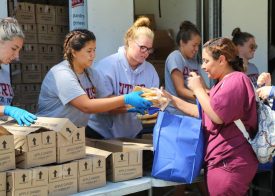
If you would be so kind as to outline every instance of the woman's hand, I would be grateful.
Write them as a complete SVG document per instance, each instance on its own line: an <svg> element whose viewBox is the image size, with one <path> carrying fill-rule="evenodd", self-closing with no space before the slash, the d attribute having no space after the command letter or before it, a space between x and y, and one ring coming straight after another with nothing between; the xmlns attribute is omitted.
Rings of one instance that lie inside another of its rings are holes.
<svg viewBox="0 0 275 196"><path fill-rule="evenodd" d="M270 86L271 84L271 77L270 73L264 72L260 74L257 80L257 84L260 88L261 87L265 85L266 86Z"/></svg>
<svg viewBox="0 0 275 196"><path fill-rule="evenodd" d="M256 91L259 97L265 100L265 99L272 98L274 97L274 93L275 92L271 93L272 88L275 88L271 86L264 86L262 87L257 89Z"/></svg>
<svg viewBox="0 0 275 196"><path fill-rule="evenodd" d="M194 72L190 72L189 76L190 74L190 77L186 80L188 81L187 85L189 89L190 89L194 92L198 89L204 89L201 77L197 74Z"/></svg>

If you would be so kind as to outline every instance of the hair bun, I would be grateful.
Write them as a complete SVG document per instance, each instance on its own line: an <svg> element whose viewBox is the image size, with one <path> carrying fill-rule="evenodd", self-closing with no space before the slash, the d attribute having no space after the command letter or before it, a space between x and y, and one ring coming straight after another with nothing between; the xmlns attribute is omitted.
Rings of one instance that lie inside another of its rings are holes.
<svg viewBox="0 0 275 196"><path fill-rule="evenodd" d="M240 28L238 27L234 29L233 30L231 34L233 37L240 35L242 33Z"/></svg>

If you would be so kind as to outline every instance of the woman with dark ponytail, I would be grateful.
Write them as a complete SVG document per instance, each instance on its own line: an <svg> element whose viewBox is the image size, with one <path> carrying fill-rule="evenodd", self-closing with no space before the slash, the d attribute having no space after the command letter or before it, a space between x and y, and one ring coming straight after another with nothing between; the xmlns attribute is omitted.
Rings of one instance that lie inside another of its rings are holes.
<svg viewBox="0 0 275 196"><path fill-rule="evenodd" d="M211 40L204 44L202 52L202 59L203 61L202 68L208 75L208 77L217 81L208 94L203 87L200 76L193 72L188 80L188 86L193 92L200 103L203 111L202 117L203 121L202 127L203 127L206 141L205 146L205 176L208 189L209 195L213 196L224 195L246 195L250 184L257 170L258 161L251 146L235 124L235 120L241 119L251 137L256 133L257 127L257 117L255 95L253 87L249 78L242 72L244 68L241 60L238 56L238 52L233 42L227 38L218 38ZM199 113L196 105L189 103L167 93L167 97L169 97L177 108L190 115L198 117Z"/></svg>
<svg viewBox="0 0 275 196"><path fill-rule="evenodd" d="M201 39L200 32L194 24L189 21L183 21L180 26L179 30L176 37L176 41L178 48L171 53L169 55L166 60L165 65L165 87L167 91L173 95L181 98L182 99L195 104L195 98L193 93L187 86L187 80L190 72L195 72L200 74L200 67L197 58L197 52L199 51L199 47L201 43ZM186 115L175 108L171 103L166 109L168 112L175 114Z"/></svg>
<svg viewBox="0 0 275 196"><path fill-rule="evenodd" d="M240 28L236 27L232 32L232 40L236 46L237 47L239 56L243 59L244 67L244 71L250 79L255 87L256 87L257 79L259 75L259 73L258 69L255 64L254 64L248 61L254 57L255 52L257 48L257 43L256 45L255 37L251 34L247 32L242 32Z"/></svg>

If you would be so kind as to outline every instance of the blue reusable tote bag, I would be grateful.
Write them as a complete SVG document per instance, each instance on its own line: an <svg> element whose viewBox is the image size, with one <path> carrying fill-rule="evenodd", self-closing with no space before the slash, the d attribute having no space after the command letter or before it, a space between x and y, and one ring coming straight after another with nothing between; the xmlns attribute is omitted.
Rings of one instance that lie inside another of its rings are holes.
<svg viewBox="0 0 275 196"><path fill-rule="evenodd" d="M153 131L154 158L153 163L152 172L152 176L159 179L170 181L186 183L192 183L200 173L204 157L204 141L203 132L201 128L201 119L199 119L187 116L175 115L165 112L159 112L156 124Z"/></svg>

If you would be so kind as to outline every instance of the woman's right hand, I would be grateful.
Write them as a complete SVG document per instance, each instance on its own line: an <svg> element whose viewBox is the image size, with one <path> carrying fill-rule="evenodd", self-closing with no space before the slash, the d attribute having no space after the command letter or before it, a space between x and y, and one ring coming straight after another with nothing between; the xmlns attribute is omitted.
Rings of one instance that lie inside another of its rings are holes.
<svg viewBox="0 0 275 196"><path fill-rule="evenodd" d="M141 97L140 95L144 93L141 91L134 91L136 92L132 92L128 94L125 94L124 96L124 100L125 104L127 104L131 105L136 108L147 109L152 106L152 102L149 101Z"/></svg>
<svg viewBox="0 0 275 196"><path fill-rule="evenodd" d="M261 87L265 85L266 86L270 86L271 84L271 77L270 73L264 72L260 74L257 80L257 84L260 88Z"/></svg>
<svg viewBox="0 0 275 196"><path fill-rule="evenodd" d="M200 76L194 72L190 72L188 79L188 83L187 84L188 88L194 92L195 90L200 88L204 89L202 82L202 80Z"/></svg>

